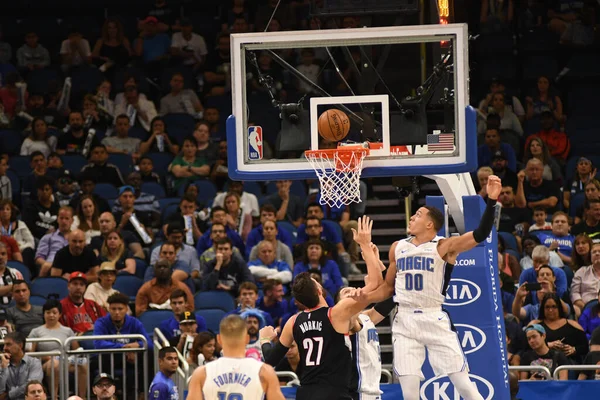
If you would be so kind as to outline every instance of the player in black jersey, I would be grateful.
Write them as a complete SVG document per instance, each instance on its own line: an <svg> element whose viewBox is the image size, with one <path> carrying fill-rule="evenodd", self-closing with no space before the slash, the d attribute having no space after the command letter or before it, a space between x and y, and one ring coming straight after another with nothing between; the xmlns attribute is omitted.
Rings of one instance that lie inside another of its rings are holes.
<svg viewBox="0 0 600 400"><path fill-rule="evenodd" d="M297 390L296 400L324 400L351 399L349 392L350 383L351 359L350 349L346 346L345 335L351 332L355 315L364 309L368 304L363 301L347 297L330 309L324 298L325 290L306 272L298 275L293 282L292 293L296 301L304 306L305 310L290 318L283 329L278 343L267 357L266 362L272 365L277 365L294 341L297 343L300 356L300 363L297 370L301 385ZM358 221L358 230L353 232L355 241L360 245L371 278L368 285L376 287L383 282L379 261L371 246L371 231L372 223L367 216Z"/></svg>

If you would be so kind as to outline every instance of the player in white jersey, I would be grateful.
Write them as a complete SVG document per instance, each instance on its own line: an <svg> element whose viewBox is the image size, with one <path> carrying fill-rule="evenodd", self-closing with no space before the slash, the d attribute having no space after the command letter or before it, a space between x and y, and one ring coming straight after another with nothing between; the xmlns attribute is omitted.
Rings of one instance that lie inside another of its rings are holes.
<svg viewBox="0 0 600 400"><path fill-rule="evenodd" d="M363 290L356 290L353 295L363 297L370 302L381 302L394 294L394 299L399 306L392 328L393 335L394 369L399 378L405 400L419 400L419 392L420 380L424 379L421 369L427 349L430 363L436 375L447 375L461 396L466 400L483 400L474 383L470 381L468 374L468 364L461 348L457 333L453 331L449 316L441 308L445 298L443 293L450 278L450 271L446 266L454 263L458 254L471 249L484 240L492 231L496 201L502 187L500 179L493 175L488 178L487 188L488 198L487 206L477 229L457 237L443 238L436 235L443 223L443 214L435 207L421 207L411 218L408 226L411 237L391 244L389 257L391 262L384 283L378 289L369 293Z"/></svg>
<svg viewBox="0 0 600 400"><path fill-rule="evenodd" d="M220 332L217 336L217 340L223 349L223 357L198 368L193 374L190 381L188 398L192 400L262 400L266 395L269 400L284 400L276 374L272 367L268 365L251 358L245 358L246 349L249 339L245 321L239 316L234 314L226 317L220 322Z"/></svg>

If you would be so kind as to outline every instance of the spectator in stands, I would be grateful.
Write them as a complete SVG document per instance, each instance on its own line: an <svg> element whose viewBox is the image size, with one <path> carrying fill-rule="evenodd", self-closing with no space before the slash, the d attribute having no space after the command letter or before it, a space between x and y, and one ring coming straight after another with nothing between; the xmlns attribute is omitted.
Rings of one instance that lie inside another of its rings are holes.
<svg viewBox="0 0 600 400"><path fill-rule="evenodd" d="M84 38L80 31L77 28L73 27L69 33L67 39L62 42L60 53L62 61L61 69L67 74L73 67L78 67L90 63L92 54L88 40Z"/></svg>
<svg viewBox="0 0 600 400"><path fill-rule="evenodd" d="M86 143L88 135L84 129L84 121L82 111L70 111L68 119L68 123L70 128L69 131L59 137L56 150L60 155L71 154L88 154L100 143L97 136L93 137L89 146L89 150L85 153L83 149L87 149Z"/></svg>
<svg viewBox="0 0 600 400"><path fill-rule="evenodd" d="M573 250L574 240L574 236L569 233L569 228L568 215L562 211L558 211L552 215L552 231L543 231L537 235L543 244L548 247L550 251L556 251L558 255L566 266L571 263L571 255Z"/></svg>
<svg viewBox="0 0 600 400"><path fill-rule="evenodd" d="M140 14L144 17L149 16L156 18L159 32L165 32L177 27L176 22L177 24L176 18L179 11L171 2L167 2L167 0L156 0ZM139 31L143 29L145 21L140 19L138 26Z"/></svg>
<svg viewBox="0 0 600 400"><path fill-rule="evenodd" d="M146 344L149 349L153 349L153 344L151 338L146 331L142 324L138 319L127 314L129 301L129 297L120 293L114 293L108 297L107 301L109 314L97 319L94 324L94 335L119 335L136 334L143 335L147 339ZM120 338L117 340L94 340L94 347L97 349L138 348L144 347L144 343L140 340L126 339ZM136 353L126 353L127 362L133 363Z"/></svg>
<svg viewBox="0 0 600 400"><path fill-rule="evenodd" d="M4 352L0 357L0 397L7 399L20 399L24 397L26 387L28 382L34 380L43 381L43 372L40 360L34 357L27 356L25 348L26 344L26 336L19 332L11 332L4 340Z"/></svg>
<svg viewBox="0 0 600 400"><path fill-rule="evenodd" d="M180 149L174 137L173 137L166 132L166 126L164 120L159 115L150 122L150 132L151 134L147 141L142 142L140 145L140 154L145 154L149 152L157 153L158 152L169 152L174 155L178 154ZM163 141L162 150L159 146L159 140ZM162 139L158 138L162 136ZM141 164L140 169L141 171Z"/></svg>
<svg viewBox="0 0 600 400"><path fill-rule="evenodd" d="M102 29L101 36L96 42L92 54L92 58L98 61L99 65L108 63L107 67L115 66L119 68L125 67L129 62L132 52L131 45L125 34L123 26L118 18L108 18L104 23Z"/></svg>
<svg viewBox="0 0 600 400"><path fill-rule="evenodd" d="M590 352L586 356L583 362L583 365L599 365L600 361L600 329L595 329L591 335L590 344ZM578 380L596 380L598 375L600 375L600 370L586 370L579 373Z"/></svg>
<svg viewBox="0 0 600 400"><path fill-rule="evenodd" d="M116 388L114 378L110 375L106 373L101 373L95 377L92 387L92 391L96 397L96 400L110 400L114 399L114 395L116 391Z"/></svg>
<svg viewBox="0 0 600 400"><path fill-rule="evenodd" d="M218 143L218 151L217 158L213 166L210 177L211 181L213 181L218 188L222 188L224 186L224 182L228 180L228 176L227 149L227 140L223 140ZM254 207L253 210L253 217L255 217L254 212ZM258 210L258 203L255 208Z"/></svg>
<svg viewBox="0 0 600 400"><path fill-rule="evenodd" d="M569 209L571 196L572 198L577 194L585 191L585 187L587 183L595 178L597 170L589 159L585 157L580 157L578 161L574 177L569 181L566 182L563 189L563 205L565 209Z"/></svg>
<svg viewBox="0 0 600 400"><path fill-rule="evenodd" d="M187 298L187 293L180 289L175 289L170 295L170 307L173 312L173 316L161 322L159 329L168 341L178 343L178 337L182 334L180 327L181 316L186 312L190 313ZM207 331L205 319L200 316L195 316L196 328L196 332Z"/></svg>
<svg viewBox="0 0 600 400"><path fill-rule="evenodd" d="M543 171L542 176L544 180L555 181L560 184L562 183L562 175L561 168L557 161L552 157L550 155L548 148L541 138L534 138L529 141L529 145L525 149L525 153L523 163L526 164L530 159L535 158L540 160L543 165Z"/></svg>
<svg viewBox="0 0 600 400"><path fill-rule="evenodd" d="M250 308L242 312L240 315L246 322L247 332L250 339L246 346L246 357L255 358L260 361L263 357L261 345L259 339L259 330L268 325L263 316L265 314L260 310L254 308Z"/></svg>
<svg viewBox="0 0 600 400"><path fill-rule="evenodd" d="M216 338L211 332L205 331L198 334L194 340L192 347L189 353L187 361L190 366L190 371L194 370L198 367L204 365L209 362L217 359L216 353Z"/></svg>
<svg viewBox="0 0 600 400"><path fill-rule="evenodd" d="M277 0L268 0L257 5L255 15L254 13L255 21L255 28L260 31L264 31L267 27L271 19L276 19L285 23L284 27L287 30L294 30L296 27L296 19L292 12L290 4L280 5Z"/></svg>
<svg viewBox="0 0 600 400"><path fill-rule="evenodd" d="M547 265L542 265L537 272L537 278L535 282L526 282L519 286L514 298L512 305L512 314L519 319L523 324L527 324L531 321L539 318L540 306L542 300L547 293L555 293L556 289L555 282L556 278L551 267ZM561 306L567 316L571 310L569 303L568 295L566 294L562 297L567 297L565 302L561 297ZM528 283L534 283L536 282L541 284L541 290L534 291L530 292L527 288ZM534 295L537 301L534 305L531 300Z"/></svg>
<svg viewBox="0 0 600 400"><path fill-rule="evenodd" d="M15 302L14 306L7 308L7 321L13 325L16 331L21 332L23 335L28 336L32 329L44 323L43 316L43 311L41 306L31 304L30 301L31 292L30 291L30 284L23 280L14 280L12 287L12 298Z"/></svg>
<svg viewBox="0 0 600 400"><path fill-rule="evenodd" d="M517 174L512 170L508 168L508 164L507 155L501 150L497 150L493 155L491 165L493 173L501 179L503 186L510 186L513 188L513 192L515 192L517 188L518 182Z"/></svg>
<svg viewBox="0 0 600 400"><path fill-rule="evenodd" d="M93 325L96 320L106 315L105 309L93 301L83 297L86 290L88 279L84 273L80 272L72 272L68 278L68 296L61 300L61 304L63 309L63 313L61 317L61 324L70 327L75 333L84 333L93 329Z"/></svg>
<svg viewBox="0 0 600 400"><path fill-rule="evenodd" d="M498 266L501 271L508 276L513 279L517 279L520 275L522 271L519 262L515 256L507 252L506 244L504 238L500 235L498 235L498 254L502 256L502 260L498 259Z"/></svg>
<svg viewBox="0 0 600 400"><path fill-rule="evenodd" d="M60 320L62 313L62 304L56 299L48 299L43 307L44 317L44 324L33 329L28 336L30 338L54 338L60 340L63 344L69 338L75 336L74 332L71 328L61 325ZM62 373L62 366L58 357L45 356L47 357L41 357L42 369L46 378L46 384L52 390L53 398L58 399L60 384ZM69 372L73 372L77 366L77 378L78 394L82 397L86 397L88 375L87 374L88 368L87 364L78 364L69 362ZM31 352L39 352L62 351L63 346L54 342L32 342ZM71 341L71 350L79 348L78 341Z"/></svg>
<svg viewBox="0 0 600 400"><path fill-rule="evenodd" d="M113 117L104 106L99 106L97 97L91 94L86 94L83 99L82 104L82 111L85 122L85 128L105 132L113 125Z"/></svg>
<svg viewBox="0 0 600 400"><path fill-rule="evenodd" d="M526 116L528 121L534 118L541 117L542 113L546 111L551 112L555 120L564 125L563 105L560 98L550 86L550 79L546 76L540 76L537 81L537 87L533 92L531 96L526 97L527 112Z"/></svg>
<svg viewBox="0 0 600 400"><path fill-rule="evenodd" d="M203 37L193 32L193 25L190 19L186 18L182 18L179 22L181 32L174 33L171 40L171 54L182 61L183 65L190 67L196 71L203 65L205 57L208 53L207 47Z"/></svg>
<svg viewBox="0 0 600 400"><path fill-rule="evenodd" d="M7 42L2 39L4 39L2 29L2 27L0 27L0 64L9 64L11 60L12 56L12 46Z"/></svg>
<svg viewBox="0 0 600 400"><path fill-rule="evenodd" d="M198 322L194 313L189 311L184 311L179 317L179 326L180 334L172 340L171 344L175 346L185 359L187 359L194 342L195 338L198 334Z"/></svg>
<svg viewBox="0 0 600 400"><path fill-rule="evenodd" d="M332 297L343 285L339 267L336 262L327 258L324 252L324 247L320 240L311 239L306 243L305 252L301 261L296 264L293 269L294 273L294 277L303 272L309 272L312 270L319 270L321 273L323 281L323 286Z"/></svg>
<svg viewBox="0 0 600 400"><path fill-rule="evenodd" d="M199 270L193 270L191 275L194 280L201 278L201 272L206 270L208 263L214 260L216 256L216 243L227 237L225 226L219 222L214 222L210 229L210 240L211 246L200 254L200 266ZM232 250L232 257L237 259L238 262L244 263L244 257L238 248L234 246ZM197 284L198 287L202 286Z"/></svg>
<svg viewBox="0 0 600 400"><path fill-rule="evenodd" d="M168 61L171 42L169 36L164 33L160 32L157 17L149 16L143 21L143 25L139 37L134 42L134 54L142 59L142 60L147 67L156 68L164 64L163 62Z"/></svg>
<svg viewBox="0 0 600 400"><path fill-rule="evenodd" d="M16 54L17 60L17 66L24 76L29 71L40 69L50 66L51 59L48 50L38 43L38 37L36 33L32 31L26 33L25 38L25 43L18 49Z"/></svg>
<svg viewBox="0 0 600 400"><path fill-rule="evenodd" d="M516 206L523 207L527 206L531 209L538 207L543 207L548 214L554 213L558 207L558 202L560 195L560 188L555 182L546 180L542 178L543 168L543 163L535 158L531 158L527 163L526 170L518 172L519 182L515 202Z"/></svg>
<svg viewBox="0 0 600 400"><path fill-rule="evenodd" d="M600 182L596 179L592 179L585 184L585 198L583 204L579 206L575 209L575 213L574 224L578 224L584 219L585 215L585 207L587 203L588 205L590 200L600 200Z"/></svg>
<svg viewBox="0 0 600 400"><path fill-rule="evenodd" d="M93 199L94 203L97 207L98 215L111 210L106 199L95 193L94 194L94 190L96 185L95 174L91 171L87 171L79 175L79 190L69 205L75 210L77 210L83 196L89 196Z"/></svg>
<svg viewBox="0 0 600 400"><path fill-rule="evenodd" d="M533 219L534 223L529 228L529 232L544 231L548 231L552 229L552 223L547 220L547 214L544 208L538 206L533 208Z"/></svg>
<svg viewBox="0 0 600 400"><path fill-rule="evenodd" d="M140 315L148 309L153 308L168 309L170 306L168 301L172 292L176 289L182 289L186 294L188 303L189 311L194 311L194 300L190 289L183 283L172 278L172 266L168 260L164 259L156 262L154 266L154 278L148 282L144 283L137 294L135 303L136 311L136 315Z"/></svg>
<svg viewBox="0 0 600 400"><path fill-rule="evenodd" d="M35 247L35 242L34 238L26 224L22 220L18 219L18 209L10 200L6 199L4 200L0 200L0 235L13 238L16 241L23 259L23 263L30 268L34 265Z"/></svg>
<svg viewBox="0 0 600 400"><path fill-rule="evenodd" d="M195 248L187 244L183 243L185 233L184 226L178 222L171 222L167 228L167 243L172 245L176 255L176 259L181 265L180 269L173 271L173 278L177 280L183 281L190 277L192 270L196 270L199 269L199 259ZM150 262L151 264L155 264L159 257L160 248L156 247L152 252Z"/></svg>
<svg viewBox="0 0 600 400"><path fill-rule="evenodd" d="M28 156L37 151L41 152L46 159L56 148L57 142L56 136L48 136L48 126L45 120L39 117L35 117L31 123L31 128L29 134L25 139L22 144L20 151L20 156Z"/></svg>
<svg viewBox="0 0 600 400"><path fill-rule="evenodd" d="M136 263L128 249L126 249L123 238L120 233L115 230L108 234L101 249L98 262L101 263L108 262L113 264L118 272L119 273L124 272L128 274L135 275L136 269Z"/></svg>
<svg viewBox="0 0 600 400"><path fill-rule="evenodd" d="M533 324L526 328L527 341L532 350L527 351L522 355L520 364L521 366L538 365L543 365L549 367L550 373L553 374L555 369L560 366L570 364L570 362L563 352L550 349L546 342L547 338L545 328L539 324ZM544 376L538 372L529 373L523 370L520 374L520 379L524 380L528 379L533 380L543 380ZM568 371L564 370L559 372L559 380L568 380Z"/></svg>
<svg viewBox="0 0 600 400"><path fill-rule="evenodd" d="M292 254L290 248L277 239L278 230L277 225L274 221L268 220L263 224L263 233L264 239L251 249L249 257L250 262L255 261L259 258L260 249L259 248L260 243L269 242L274 250L273 257L277 260L285 263L291 267L294 263ZM254 264L258 266L262 264Z"/></svg>
<svg viewBox="0 0 600 400"><path fill-rule="evenodd" d="M3 85L0 89L0 104L2 104L4 108L4 112L7 117L12 120L22 109L22 108L18 101L18 94L19 90L16 85L22 80L17 72L13 71L5 74L3 77ZM26 92L25 97L25 103L27 100L28 94Z"/></svg>
<svg viewBox="0 0 600 400"><path fill-rule="evenodd" d="M179 363L177 349L173 347L164 347L159 350L158 359L159 370L152 381L149 390L149 397L156 399L171 399L178 398L178 392L172 377L177 371Z"/></svg>
<svg viewBox="0 0 600 400"><path fill-rule="evenodd" d="M71 232L68 237L68 245L57 252L52 265L51 272L51 276L61 276L66 279L76 272L80 272L87 275L88 282L93 282L97 281L97 275L99 267L99 261L93 250L85 245L85 234L79 229Z"/></svg>
<svg viewBox="0 0 600 400"><path fill-rule="evenodd" d="M174 189L177 190L184 184L207 177L210 173L211 166L207 163L207 159L202 157L198 157L196 153L196 142L193 136L184 138L181 154L175 158L169 166L169 170L175 177Z"/></svg>
<svg viewBox="0 0 600 400"><path fill-rule="evenodd" d="M257 219L260 215L260 211L259 207L258 200L255 194L244 191L244 182L240 181L228 180L228 191L231 192L238 193L241 199L241 208L250 210L252 217ZM215 198L212 205L213 207L217 206L224 207L225 196L229 193L225 191L218 194Z"/></svg>
<svg viewBox="0 0 600 400"><path fill-rule="evenodd" d="M160 184L164 186L163 180L159 174L153 170L154 166L151 158L147 156L141 156L139 163L139 170L142 181L142 183L147 183L151 182Z"/></svg>
<svg viewBox="0 0 600 400"><path fill-rule="evenodd" d="M116 280L117 272L114 263L108 262L102 262L98 274L98 282L90 283L84 295L84 298L95 302L106 310L108 310L108 304L107 300L110 295L118 292L113 286Z"/></svg>
<svg viewBox="0 0 600 400"><path fill-rule="evenodd" d="M579 323L582 327L588 339L592 338L592 333L600 327L600 288L598 294L598 302L595 304L588 306L581 314L578 320Z"/></svg>
<svg viewBox="0 0 600 400"><path fill-rule="evenodd" d="M287 302L283 301L284 291L282 280L269 278L263 282L263 291L264 295L257 300L256 305L257 308L270 315L275 324L279 326L281 322L281 318L287 313Z"/></svg>
<svg viewBox="0 0 600 400"><path fill-rule="evenodd" d="M183 74L177 72L172 75L170 82L171 91L160 100L160 115L171 114L188 114L197 117L203 110L203 106L199 99L193 90L189 89L185 89L185 83Z"/></svg>
<svg viewBox="0 0 600 400"><path fill-rule="evenodd" d="M574 242L574 250L575 250L572 254L570 268L575 273L582 267L588 266L592 264L591 259L591 249L593 245L593 241L588 235L583 233L576 236Z"/></svg>
<svg viewBox="0 0 600 400"><path fill-rule="evenodd" d="M63 172L65 168L60 155L56 152L52 152L47 158L47 166L46 175L57 181L59 175Z"/></svg>
<svg viewBox="0 0 600 400"><path fill-rule="evenodd" d="M31 380L26 383L25 389L25 400L47 400L47 395L46 390L44 386L40 381L35 380Z"/></svg>
<svg viewBox="0 0 600 400"><path fill-rule="evenodd" d="M246 245L246 256L248 256L252 248L261 241L264 240L263 227L264 222L269 220L275 222L276 220L276 215L277 211L273 205L269 204L263 204L260 209L260 224L249 233ZM276 238L291 249L292 247L292 239L290 233L283 229L278 232Z"/></svg>
<svg viewBox="0 0 600 400"><path fill-rule="evenodd" d="M245 255L245 247L241 238L237 232L227 226L226 221L226 212L222 207L216 206L211 209L211 223L213 224L218 223L225 226L225 232L227 236L231 241L234 247L235 247L239 250L241 254ZM212 228L205 232L199 240L196 246L197 253L201 255L208 249L213 246Z"/></svg>
<svg viewBox="0 0 600 400"><path fill-rule="evenodd" d="M573 235L578 235L584 233L594 240L597 240L600 236L600 200L592 199L587 202L584 206L585 212L585 218L580 223L573 226L571 230Z"/></svg>
<svg viewBox="0 0 600 400"><path fill-rule="evenodd" d="M0 154L3 157L0 157L0 200L12 200L12 184L10 180L6 174L8 169L8 156L5 154Z"/></svg>
<svg viewBox="0 0 600 400"><path fill-rule="evenodd" d="M105 145L109 154L130 154L135 162L140 158L140 148L141 140L137 138L133 138L128 136L130 125L130 118L125 114L120 114L115 118L116 135L114 136L107 137L102 140L102 144Z"/></svg>
<svg viewBox="0 0 600 400"><path fill-rule="evenodd" d="M515 152L509 144L500 142L500 134L498 129L488 127L485 133L485 143L478 147L478 166L489 166L493 165L493 162L496 157L503 158L507 163L507 168L514 172L517 169Z"/></svg>
<svg viewBox="0 0 600 400"><path fill-rule="evenodd" d="M285 284L291 283L292 277L292 273L290 265L284 260L276 258L276 249L272 241L263 240L256 246L258 258L248 263L248 267L259 287L262 287L262 283L267 279L279 279ZM265 228L269 223L273 223L270 221L266 221Z"/></svg>
<svg viewBox="0 0 600 400"><path fill-rule="evenodd" d="M7 261L17 261L23 264L23 258L19 248L18 244L15 239L9 236L4 236L0 230L0 244L4 245L4 248L6 252Z"/></svg>
<svg viewBox="0 0 600 400"><path fill-rule="evenodd" d="M109 233L116 229L117 225L114 216L109 212L101 213L99 220L101 236L93 237L90 246L98 256L100 254L101 248L105 240ZM141 243L136 234L127 230L121 230L120 232L126 247L133 255L135 257L143 260L145 257Z"/></svg>
<svg viewBox="0 0 600 400"><path fill-rule="evenodd" d="M530 324L538 324L545 328L547 344L550 349L561 352L575 364L581 363L589 350L588 340L581 326L576 321L568 319L564 309L560 306L561 300L556 294L548 293L544 297L541 303L539 315L539 319L531 322Z"/></svg>
<svg viewBox="0 0 600 400"><path fill-rule="evenodd" d="M114 112L116 116L115 123L118 129L118 119L121 119L125 115L128 119L128 126L135 126L143 129L148 132L150 131L150 122L158 115L153 102L146 99L146 97L139 94L137 85L134 84L125 86L123 101L116 103ZM121 120L121 124L124 124L124 120ZM129 106L133 107L130 110Z"/></svg>
<svg viewBox="0 0 600 400"><path fill-rule="evenodd" d="M204 121L200 121L195 125L195 129L193 133L193 137L195 138L197 147L197 154L202 157L206 158L208 163L212 166L216 161L218 157L218 146L210 140L210 127L208 123Z"/></svg>
<svg viewBox="0 0 600 400"><path fill-rule="evenodd" d="M22 194L26 197L33 196L36 186L36 180L40 177L46 177L51 179L47 174L47 161L43 154L38 151L34 151L29 157L30 161L30 165L32 172L28 176L23 179ZM54 182L52 179L51 181L52 185Z"/></svg>
<svg viewBox="0 0 600 400"><path fill-rule="evenodd" d="M147 221L149 227L156 228L160 228L160 221L161 217L160 212L160 206L156 197L152 194L141 191L142 183L141 173L134 171L127 176L126 180L126 184L134 189L134 195L135 197L133 205L137 218L142 218ZM115 213L123 211L119 199L117 199L112 210Z"/></svg>
<svg viewBox="0 0 600 400"><path fill-rule="evenodd" d="M524 207L515 207L515 201L514 188L503 181L502 184L502 190L498 199L498 200L502 205L502 212L500 217L499 232L508 232L518 237L529 230L530 213L528 209Z"/></svg>
<svg viewBox="0 0 600 400"><path fill-rule="evenodd" d="M48 178L41 176L36 181L37 198L29 202L23 213L23 220L30 229L35 238L40 239L51 230L55 230L59 207L57 203L53 201L52 190L52 182Z"/></svg>
<svg viewBox="0 0 600 400"><path fill-rule="evenodd" d="M7 266L8 258L7 246L2 242L0 242L0 305L5 307L10 303L11 299L13 282L17 280L22 280L23 278L22 274L18 270L14 268L10 268Z"/></svg>
<svg viewBox="0 0 600 400"><path fill-rule="evenodd" d="M533 262L533 268L525 269L522 271L519 281L519 286L526 282L535 282L537 272L542 265L550 265L556 278L555 285L556 283L556 291L559 297L562 297L568 290L566 275L562 268L555 267L551 262L550 253L548 248L542 245L538 245L533 248L531 255ZM524 247L531 245L524 241ZM532 299L535 305L536 299Z"/></svg>
<svg viewBox="0 0 600 400"><path fill-rule="evenodd" d="M600 243L593 243L591 251L591 265L581 267L576 271L571 287L571 299L575 308L575 313L577 318L588 305L592 301L596 300L598 292L600 288Z"/></svg>
<svg viewBox="0 0 600 400"><path fill-rule="evenodd" d="M491 107L489 108L489 112L498 114L500 117L500 130L506 130L511 131L520 136L524 135L523 134L523 129L520 122L518 117L515 114L510 108L506 106L505 99L505 94L497 92L492 95L491 103Z"/></svg>
<svg viewBox="0 0 600 400"><path fill-rule="evenodd" d="M229 69L231 61L230 46L230 37L228 33L220 33L217 38L217 51L208 54L204 66L204 92L209 95L216 96L225 94L226 82L230 79L229 74ZM205 110L205 119L207 116L207 110Z"/></svg>
<svg viewBox="0 0 600 400"><path fill-rule="evenodd" d="M254 282L253 276L245 263L239 261L239 259L232 257L232 243L229 238L225 238L216 244L216 254L215 259L209 262L203 272L203 286L204 290L221 290L226 291L233 295L238 292L238 286L243 282Z"/></svg>
<svg viewBox="0 0 600 400"><path fill-rule="evenodd" d="M487 200L487 194L486 189L489 176L493 175L493 170L488 166L483 166L478 169L476 174L477 178L477 182L480 189L478 193L486 202Z"/></svg>
<svg viewBox="0 0 600 400"><path fill-rule="evenodd" d="M267 325L273 325L273 320L269 314L257 308L258 297L258 288L255 283L251 282L243 282L239 288L239 295L237 299L238 303L238 307L232 311L227 314L235 314L240 315L244 312L248 310L257 310L259 313L262 319L264 319Z"/></svg>
<svg viewBox="0 0 600 400"><path fill-rule="evenodd" d="M550 156L556 159L560 164L565 164L570 151L571 145L567 135L564 132L554 129L556 121L552 112L550 111L543 111L540 115L541 130L534 134L527 137L525 144L525 150L530 149L529 143L534 139L540 139L548 149Z"/></svg>
<svg viewBox="0 0 600 400"><path fill-rule="evenodd" d="M303 256L305 249L304 249L306 241L310 239L320 239L325 247L325 252L328 257L335 260L341 260L338 256L339 253L346 253L341 238L336 230L332 226L333 222L327 221L325 223L316 215L322 215L322 211L319 204L314 203L309 205L307 214L309 214L305 220L305 224L301 225L298 229L298 235L294 252L294 257L297 259Z"/></svg>
<svg viewBox="0 0 600 400"><path fill-rule="evenodd" d="M100 236L101 234L99 220L99 213L96 205L93 196L89 195L82 195L76 211L76 215L73 216L73 223L71 227L72 230L79 229L83 231L86 237L86 244L90 244L93 237Z"/></svg>
<svg viewBox="0 0 600 400"><path fill-rule="evenodd" d="M496 3L494 1L484 0L481 2L480 25L481 32L484 34L510 33L511 31L515 15L515 6L514 1L510 0L508 2Z"/></svg>
<svg viewBox="0 0 600 400"><path fill-rule="evenodd" d="M277 190L279 191L268 196L264 199L265 204L272 204L277 210L276 215L276 219L290 222L296 227L300 226L303 222L303 209L302 200L297 196L293 194L290 194L290 188L293 181L287 180L280 180L276 182Z"/></svg>
<svg viewBox="0 0 600 400"><path fill-rule="evenodd" d="M116 229L120 232L128 231L134 234L140 242L150 246L151 242L146 239L151 238L155 235L152 230L153 220L150 218L148 213L137 213L134 207L135 201L135 189L131 186L123 186L119 188L118 199L121 207L121 211L113 212L115 220L120 222ZM131 220L134 215L139 223L139 232L138 230Z"/></svg>
<svg viewBox="0 0 600 400"><path fill-rule="evenodd" d="M197 204L196 199L193 195L185 194L181 199L178 210L167 217L167 223L163 227L163 233L167 236L167 228L170 223L176 222L185 227L185 232L186 244L195 246L199 238L203 236L200 227L204 227L205 224L197 211ZM188 236L191 231L192 239L190 242Z"/></svg>
<svg viewBox="0 0 600 400"><path fill-rule="evenodd" d="M532 254L535 247L541 245L540 239L536 235L532 235L526 234L522 239L522 243L523 253L520 262L523 271L527 269L531 269L534 263L532 258ZM562 261L555 252L549 252L548 250L549 256L548 261L544 263L554 266L562 266ZM540 250L539 256L543 256L545 252ZM542 262L541 266L544 264L541 259L538 262Z"/></svg>
<svg viewBox="0 0 600 400"><path fill-rule="evenodd" d="M75 186L73 176L69 170L63 170L58 177L56 184L57 190L54 195L56 203L57 201L60 206L68 206L76 194L75 190Z"/></svg>
<svg viewBox="0 0 600 400"><path fill-rule="evenodd" d="M246 209L241 208L241 198L236 192L229 192L225 197L226 222L228 227L238 233L244 241L247 239L248 235L252 229L252 220L251 211Z"/></svg>

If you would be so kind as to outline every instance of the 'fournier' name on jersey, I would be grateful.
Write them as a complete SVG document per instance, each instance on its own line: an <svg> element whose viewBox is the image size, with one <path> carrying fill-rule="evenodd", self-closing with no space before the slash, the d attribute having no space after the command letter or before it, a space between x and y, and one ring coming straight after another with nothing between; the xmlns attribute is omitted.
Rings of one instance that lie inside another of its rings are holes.
<svg viewBox="0 0 600 400"><path fill-rule="evenodd" d="M446 263L440 256L437 250L438 242L444 237L436 236L432 241L416 246L412 243L413 237L398 241L395 249L396 267L395 293L394 301L401 307L420 309L431 308L440 308L445 299L443 292L450 274L445 268Z"/></svg>

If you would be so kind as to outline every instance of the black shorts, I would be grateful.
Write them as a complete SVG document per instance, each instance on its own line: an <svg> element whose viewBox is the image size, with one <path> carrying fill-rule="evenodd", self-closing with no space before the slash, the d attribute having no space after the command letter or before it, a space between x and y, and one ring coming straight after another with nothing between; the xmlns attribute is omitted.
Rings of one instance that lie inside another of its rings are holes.
<svg viewBox="0 0 600 400"><path fill-rule="evenodd" d="M298 387L296 396L296 400L352 400L352 396L349 394L347 389L343 388L330 386L320 385L310 385L306 386L302 386Z"/></svg>

